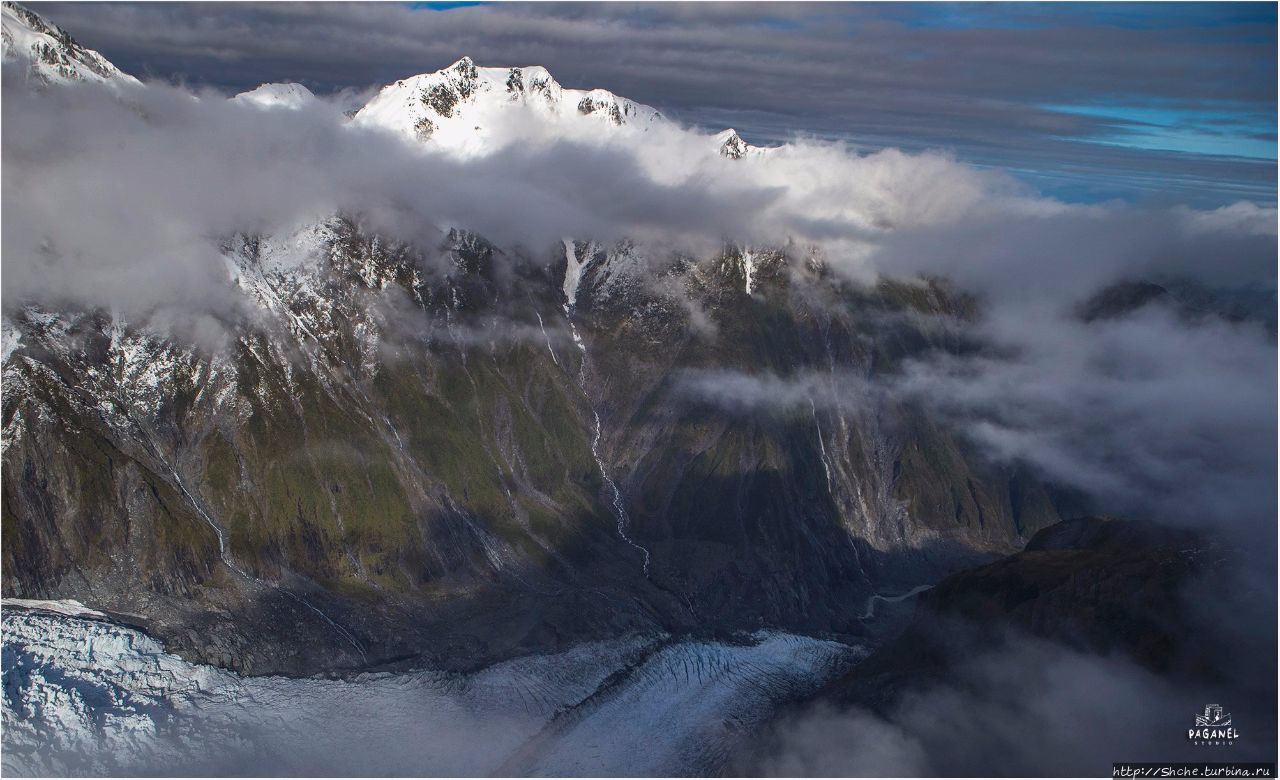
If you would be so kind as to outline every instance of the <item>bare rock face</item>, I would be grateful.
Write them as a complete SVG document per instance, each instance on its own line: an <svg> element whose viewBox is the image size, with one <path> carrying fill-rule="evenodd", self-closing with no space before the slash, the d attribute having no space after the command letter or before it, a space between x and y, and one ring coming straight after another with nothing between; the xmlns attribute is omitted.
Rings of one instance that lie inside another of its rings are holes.
<svg viewBox="0 0 1280 780"><path fill-rule="evenodd" d="M964 316L965 302L938 286L907 284L860 289L822 277L778 250L671 263L654 286L654 261L636 246L570 245L578 276L569 307L564 251L539 258L506 255L474 235L451 233L431 254L369 234L353 219L337 218L287 236L239 236L224 245L230 278L257 314L227 323L224 343L212 348L98 312L52 312L28 305L5 320L17 343L4 362L4 591L13 597L73 598L132 618L190 657L252 673L350 668L416 657L481 660L624 630L781 627L856 634L865 597L890 583L916 584L963 563L1014 549L1057 516L1049 493L1027 475L990 469L921 412L883 398L856 410L836 400L850 375L872 376L920 349L964 349L946 329L919 325ZM811 398L748 408L698 391L706 378L752 375L802 379Z"/></svg>
<svg viewBox="0 0 1280 780"><path fill-rule="evenodd" d="M749 148L745 141L733 130L726 131L724 142L719 147L719 154L730 159L740 159L746 155Z"/></svg>

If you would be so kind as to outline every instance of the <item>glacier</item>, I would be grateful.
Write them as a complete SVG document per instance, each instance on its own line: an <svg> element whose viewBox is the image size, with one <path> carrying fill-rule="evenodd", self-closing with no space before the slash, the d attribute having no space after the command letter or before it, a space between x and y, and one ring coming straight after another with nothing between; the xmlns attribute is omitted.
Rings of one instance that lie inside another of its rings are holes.
<svg viewBox="0 0 1280 780"><path fill-rule="evenodd" d="M809 693L864 655L864 649L822 639L767 631L732 640L680 639L658 633L578 644L558 653L516 658L467 673L436 671L368 672L348 677L251 677L178 659L144 632L75 602L5 600L3 614L3 773L10 776L182 774L335 775L689 775L717 771L740 739L784 702Z"/></svg>

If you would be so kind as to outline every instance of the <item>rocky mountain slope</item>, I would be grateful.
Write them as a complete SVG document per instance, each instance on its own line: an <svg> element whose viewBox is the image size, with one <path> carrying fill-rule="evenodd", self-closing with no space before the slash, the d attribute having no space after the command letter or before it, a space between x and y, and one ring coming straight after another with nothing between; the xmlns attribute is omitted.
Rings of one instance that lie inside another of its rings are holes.
<svg viewBox="0 0 1280 780"><path fill-rule="evenodd" d="M807 248L726 246L709 257L679 257L628 242L604 245L581 239L519 252L459 231L441 231L436 242L398 243L349 213L270 235L240 233L219 239L228 287L242 304L210 340L107 312L27 301L5 308L3 328L3 591L10 597L76 599L146 629L185 658L256 674L426 663L448 669L635 631L720 632L773 628L842 637L860 635L868 597L928 583L965 563L1011 552L1060 515L1056 495L1028 472L988 464L936 419L904 402L872 392L856 408L830 401L851 385L892 374L911 355L979 350L961 326L978 314L974 302L939 280L906 279L862 286L834 276ZM563 89L541 68L483 69L464 59L444 71L403 80L382 90L354 119L473 155L508 112L534 112L567 132L635 132L663 120L653 110L605 93ZM705 392L706 379L728 374L803 380L809 397L746 407ZM6 5L6 42L13 24L53 31L56 59L98 62L36 16ZM734 158L754 151L733 134L707 150Z"/></svg>
<svg viewBox="0 0 1280 780"><path fill-rule="evenodd" d="M655 109L633 102L602 89L585 90L565 89L541 66L504 68L478 67L466 56L445 69L397 81L383 89L354 115L356 125L384 128L452 151L478 153L492 144L496 128L513 123L548 125L561 130L576 126L599 130L601 126L642 130L662 117ZM530 133L530 127L519 127L517 133Z"/></svg>
<svg viewBox="0 0 1280 780"><path fill-rule="evenodd" d="M0 14L0 49L6 74L12 73L33 85L63 84L79 82L97 83L115 87L140 85L136 78L122 72L100 54L79 44L69 34L27 9L13 2L4 2Z"/></svg>

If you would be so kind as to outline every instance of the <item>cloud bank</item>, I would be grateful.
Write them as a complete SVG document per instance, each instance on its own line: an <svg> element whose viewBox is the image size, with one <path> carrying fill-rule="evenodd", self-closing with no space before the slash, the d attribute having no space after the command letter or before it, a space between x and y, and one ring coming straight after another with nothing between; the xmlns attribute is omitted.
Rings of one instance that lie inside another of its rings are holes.
<svg viewBox="0 0 1280 780"><path fill-rule="evenodd" d="M182 83L212 85L232 94L268 81L302 80L316 92L369 86L444 67L465 54L492 66L546 65L567 87L610 89L707 128L735 127L754 143L788 140L799 134L852 140L870 147L947 148L984 165L1004 166L1071 196L1179 200L1218 205L1246 196L1275 202L1276 10L1264 4L1196 5L1169 8L1031 5L1007 6L847 3L596 4L505 3L446 8L416 4L252 3L187 5L178 3L39 3L35 8L131 73ZM1270 160L1232 156L1271 144Z"/></svg>
<svg viewBox="0 0 1280 780"><path fill-rule="evenodd" d="M977 170L940 153L907 154L893 149L861 155L840 144L806 142L736 161L716 156L713 138L669 123L645 132L592 133L538 123L516 110L496 129L492 153L462 160L378 131L349 126L332 103L318 102L297 111L272 111L156 85L119 100L93 89L56 90L34 96L19 88L7 90L4 115L5 211L11 218L4 240L10 274L5 301L79 287L88 299L163 287L181 297L184 278L203 295L205 282L220 271L208 254L217 239L238 231L274 232L338 211L368 215L378 226L408 239L420 239L445 226L471 229L502 245L520 244L540 251L568 234L608 241L624 237L699 251L730 241L778 245L788 240L824 246L829 262L849 275L931 273L953 277L964 285L1018 295L1027 290L1086 292L1102 283L1136 274L1182 272L1241 282L1273 282L1274 210L1244 203L1214 212L1069 205L1030 194L1000 173Z"/></svg>
<svg viewBox="0 0 1280 780"><path fill-rule="evenodd" d="M1041 641L1019 637L996 651L982 652L959 665L949 681L911 692L882 715L860 708L815 707L782 723L749 773L770 776L853 776L878 777L981 776L996 771L1009 776L1097 776L1107 772L1114 761L1267 761L1273 754L1274 718L1263 709L1246 705L1263 699L1248 688L1231 686L1237 723L1251 725L1245 739L1230 748L1203 748L1187 744L1184 733L1207 701L1218 701L1226 691L1223 686L1180 685L1151 673L1122 658L1090 656Z"/></svg>
<svg viewBox="0 0 1280 780"><path fill-rule="evenodd" d="M994 348L980 357L922 357L870 389L850 378L837 398L813 378L693 377L695 393L727 405L793 404L802 399L837 405L861 405L872 390L919 401L944 415L997 461L1026 460L1050 478L1139 513L1251 526L1275 508L1275 331L1212 316L1190 321L1156 305L1114 320L1083 322L1075 313L1080 302L1104 286L1129 279L1189 279L1207 288L1244 288L1275 295L1275 209L1243 202L1212 211L1069 204L1035 195L998 172L977 170L940 153L857 153L840 144L807 142L732 161L718 155L711 137L673 124L608 133L540 124L517 111L492 131L492 152L460 159L383 132L350 126L332 101L317 101L298 110L263 110L212 94L154 85L117 98L99 89L5 90L3 159L5 310L27 301L101 308L132 318L235 317L246 302L228 283L218 243L237 232L282 232L335 213L356 213L390 236L433 248L446 227L461 227L550 260L562 236L638 240L655 260L676 250L706 256L727 242L818 247L832 269L853 279L926 274L946 277L980 297L982 314L970 333Z"/></svg>

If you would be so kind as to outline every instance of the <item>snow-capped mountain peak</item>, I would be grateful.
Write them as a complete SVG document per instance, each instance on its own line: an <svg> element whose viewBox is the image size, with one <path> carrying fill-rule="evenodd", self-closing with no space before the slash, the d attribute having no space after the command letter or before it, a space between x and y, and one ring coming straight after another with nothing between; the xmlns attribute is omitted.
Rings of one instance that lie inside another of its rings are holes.
<svg viewBox="0 0 1280 780"><path fill-rule="evenodd" d="M715 140L719 154L724 157L735 160L750 156L762 154L764 149L747 143L734 129L730 128L723 131L716 135Z"/></svg>
<svg viewBox="0 0 1280 780"><path fill-rule="evenodd" d="M263 84L253 90L238 94L232 99L264 108L277 108L298 109L316 99L314 94L304 85L293 82Z"/></svg>
<svg viewBox="0 0 1280 780"><path fill-rule="evenodd" d="M5 68L20 68L26 80L38 84L86 82L107 84L113 86L138 86L140 82L117 68L99 53L81 45L66 32L37 14L13 2L4 2L0 24L0 48Z"/></svg>
<svg viewBox="0 0 1280 780"><path fill-rule="evenodd" d="M388 85L354 116L355 125L381 127L452 151L471 152L487 146L499 128L513 122L533 122L562 127L642 128L662 117L656 109L625 99L603 89L581 90L564 88L541 66L499 68L477 66L471 58L464 57L441 71L417 75ZM519 110L527 113L517 119Z"/></svg>

